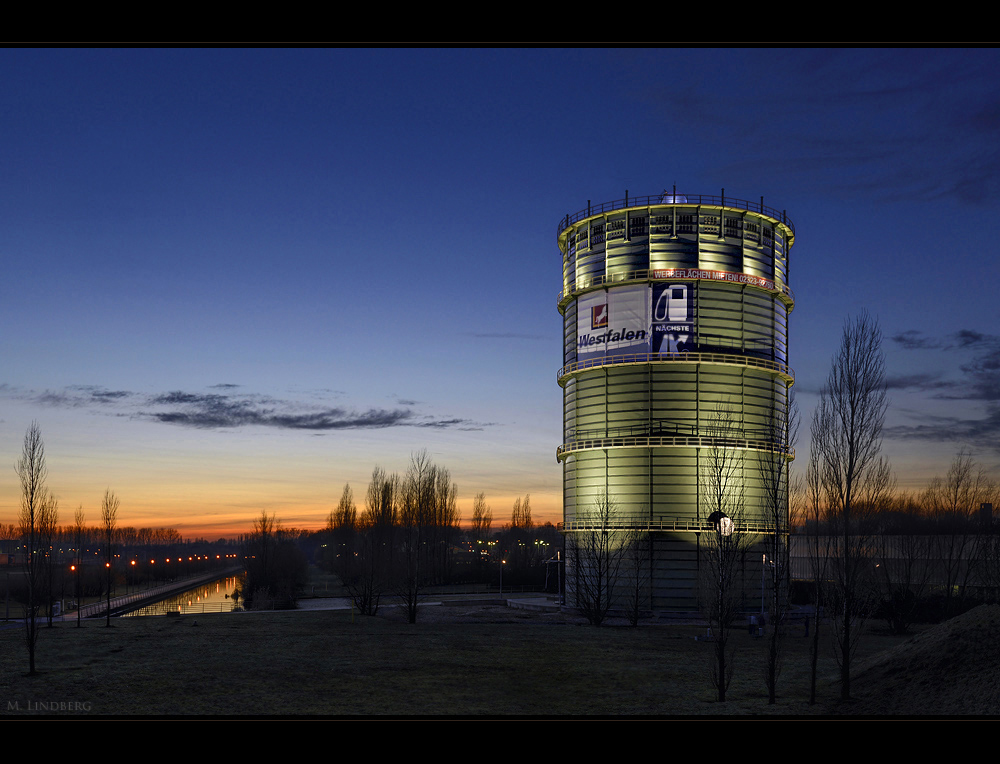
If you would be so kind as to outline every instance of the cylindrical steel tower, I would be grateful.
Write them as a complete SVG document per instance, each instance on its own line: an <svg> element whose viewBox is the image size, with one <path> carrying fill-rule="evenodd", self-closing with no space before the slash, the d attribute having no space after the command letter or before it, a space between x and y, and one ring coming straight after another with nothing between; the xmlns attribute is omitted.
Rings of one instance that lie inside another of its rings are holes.
<svg viewBox="0 0 1000 764"><path fill-rule="evenodd" d="M719 454L727 455L738 479L727 490L740 492L742 530L759 534L773 533L777 526L765 508L776 489L766 475L769 464L780 462L784 524L787 533L787 463L792 457L787 435L788 394L794 376L788 364L788 317L794 302L788 283L789 257L795 229L784 213L757 203L729 198L721 196L691 196L671 192L592 205L559 221L558 242L563 261L563 289L557 302L564 319L564 359L557 380L564 390L564 434L556 456L564 465L564 532L571 535L595 531L594 508L604 495L614 501L617 525L648 533L648 607L690 609L697 601L699 537L708 529L712 505L706 498L705 471ZM574 572L569 569L566 580L571 604Z"/></svg>

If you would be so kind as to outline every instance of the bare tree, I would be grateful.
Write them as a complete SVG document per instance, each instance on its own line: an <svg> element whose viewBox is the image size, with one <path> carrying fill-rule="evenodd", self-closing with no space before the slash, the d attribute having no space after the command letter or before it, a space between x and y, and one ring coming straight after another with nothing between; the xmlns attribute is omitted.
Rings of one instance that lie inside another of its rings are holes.
<svg viewBox="0 0 1000 764"><path fill-rule="evenodd" d="M341 577L359 611L364 614L373 616L377 613L383 593L388 583L393 557L392 552L393 536L398 517L399 481L396 475L387 475L381 467L375 466L367 491L365 511L359 521L353 553L347 556Z"/></svg>
<svg viewBox="0 0 1000 764"><path fill-rule="evenodd" d="M394 572L392 579L395 592L405 609L408 623L416 623L417 619L419 598L424 582L424 572L421 563L421 530L414 506L404 501L399 512L399 525L396 531L397 548L394 553Z"/></svg>
<svg viewBox="0 0 1000 764"><path fill-rule="evenodd" d="M870 473L867 488L855 492L850 515L846 518L835 501L828 503L826 524L831 536L832 553L829 561L830 585L824 596L835 615L832 619L835 652L841 669L841 699L846 700L851 696L843 694L843 682L850 679L844 674L845 666L849 667L859 646L867 619L875 613L878 604L877 565L881 510L885 507L895 482L887 460L879 459ZM845 532L844 525L849 525L849 531Z"/></svg>
<svg viewBox="0 0 1000 764"><path fill-rule="evenodd" d="M526 495L522 503L520 497L516 499L513 506L511 523L512 527L521 529L529 533L533 527L533 523L530 505L530 495Z"/></svg>
<svg viewBox="0 0 1000 764"><path fill-rule="evenodd" d="M419 595L427 574L422 563L422 529L436 528L437 490L437 471L432 464L428 453L424 450L411 455L411 462L402 484L398 513L398 526L395 533L397 548L394 552L394 563L393 586L406 611L408 623L416 623ZM424 563L432 561L424 559Z"/></svg>
<svg viewBox="0 0 1000 764"><path fill-rule="evenodd" d="M786 396L774 400L767 425L767 437L772 449L758 455L758 472L761 489L761 514L769 528L762 562L768 575L770 592L768 603L765 682L768 689L768 703L775 704L777 681L780 673L785 624L788 607L788 585L790 578L789 534L790 530L789 485L789 456L796 440L798 429L798 416L790 390Z"/></svg>
<svg viewBox="0 0 1000 764"><path fill-rule="evenodd" d="M331 514L328 525L331 530L344 529L353 531L358 522L357 512L357 508L354 501L353 491L349 483L344 486L342 494L337 507Z"/></svg>
<svg viewBox="0 0 1000 764"><path fill-rule="evenodd" d="M262 509L260 515L253 520L251 533L243 538L245 574L242 583L242 597L245 608L264 609L270 606L276 594L272 587L274 577L273 573L278 521L273 513L269 514L266 509Z"/></svg>
<svg viewBox="0 0 1000 764"><path fill-rule="evenodd" d="M531 542L532 532L534 525L531 512L530 501L530 495L526 495L523 500L518 496L513 505L510 525L505 534L505 545L509 547L507 551L507 557L515 574L523 575L532 563L533 551Z"/></svg>
<svg viewBox="0 0 1000 764"><path fill-rule="evenodd" d="M739 576L744 558L754 537L746 530L743 464L742 452L725 444L728 437L735 434L731 408L726 401L719 405L707 429L718 439L717 445L704 450L701 458L700 491L709 528L705 536L705 547L702 551L702 607L708 619L713 640L712 682L718 702L724 703L735 665L730 643L733 627L742 610L744 593Z"/></svg>
<svg viewBox="0 0 1000 764"><path fill-rule="evenodd" d="M931 542L933 537L927 534L927 518L921 516L919 504L910 496L906 495L894 500L892 506L879 513L877 533L874 542L875 567L874 572L880 602L879 609L891 633L906 634L918 602L929 584L933 549Z"/></svg>
<svg viewBox="0 0 1000 764"><path fill-rule="evenodd" d="M487 540L490 533L493 517L491 508L486 503L485 498L485 494L482 492L476 495L473 505L472 522L472 530L474 538L477 542L483 543Z"/></svg>
<svg viewBox="0 0 1000 764"><path fill-rule="evenodd" d="M111 593L114 569L114 544L116 539L117 519L120 502L116 495L108 488L105 493L102 503L102 522L105 550L107 602L106 621L106 626L110 627L111 605Z"/></svg>
<svg viewBox="0 0 1000 764"><path fill-rule="evenodd" d="M86 531L84 510L81 504L74 513L74 534L76 554L74 560L74 577L77 615L77 627L81 628L82 608L82 579L83 573L82 564L82 548Z"/></svg>
<svg viewBox="0 0 1000 764"><path fill-rule="evenodd" d="M587 526L568 534L567 548L574 574L576 605L592 625L600 626L607 617L615 597L620 573L627 551L626 539L616 500L604 491L595 498L588 513L579 519Z"/></svg>
<svg viewBox="0 0 1000 764"><path fill-rule="evenodd" d="M866 531L865 518L861 516L865 501L883 491L891 475L888 465L881 455L883 425L888 405L881 332L876 321L865 312L845 324L840 347L833 359L830 373L811 424L812 447L819 454L819 474L831 519L840 539L840 549L832 561L837 609L837 649L841 672L841 699L850 699L851 658L860 634L861 621L869 604L865 589L870 571L863 535Z"/></svg>
<svg viewBox="0 0 1000 764"><path fill-rule="evenodd" d="M327 565L333 572L340 574L348 554L353 554L355 539L358 527L358 514L354 499L353 491L349 484L345 484L340 500L336 509L330 512L327 525L328 541L325 559Z"/></svg>
<svg viewBox="0 0 1000 764"><path fill-rule="evenodd" d="M39 554L45 558L42 567L43 587L46 603L47 626L52 629L54 613L55 555L55 546L58 534L58 500L49 493L41 506L38 525L39 529L40 547Z"/></svg>
<svg viewBox="0 0 1000 764"><path fill-rule="evenodd" d="M431 531L426 535L428 542L426 549L430 552L431 570L431 580L438 582L446 582L449 578L450 549L453 538L460 525L460 513L457 506L457 484L452 482L449 471L442 466L432 467L431 474L433 478L433 506L432 521L425 526Z"/></svg>
<svg viewBox="0 0 1000 764"><path fill-rule="evenodd" d="M297 542L301 534L294 529L285 529L275 515L262 510L260 516L254 520L252 533L241 538L245 563L245 574L241 585L245 608L255 610L294 608L300 591L305 585L308 578L308 559Z"/></svg>
<svg viewBox="0 0 1000 764"><path fill-rule="evenodd" d="M625 549L625 558L624 565L628 583L628 587L625 598L625 611L631 626L636 627L643 614L644 605L648 604L648 589L650 580L651 538L650 534L640 529L632 527L624 530L623 541Z"/></svg>
<svg viewBox="0 0 1000 764"><path fill-rule="evenodd" d="M476 554L476 562L475 569L477 575L485 575L487 566L489 547L488 546L493 517L491 508L486 504L485 494L481 492L474 499L471 524L471 532Z"/></svg>
<svg viewBox="0 0 1000 764"><path fill-rule="evenodd" d="M37 615L39 607L39 588L42 571L40 554L41 540L39 529L42 512L49 496L45 484L47 473L43 441L37 422L32 422L25 435L21 456L15 466L21 485L21 504L19 518L19 529L25 548L25 573L27 592L25 611L25 639L29 660L29 675L35 675L35 656L38 633Z"/></svg>
<svg viewBox="0 0 1000 764"><path fill-rule="evenodd" d="M806 475L805 521L807 536L808 554L811 566L813 589L815 621L810 649L810 705L815 704L819 646L822 607L824 603L823 594L827 579L827 571L830 554L830 535L824 533L823 519L825 515L825 507L818 452L812 449Z"/></svg>
<svg viewBox="0 0 1000 764"><path fill-rule="evenodd" d="M978 517L981 504L989 501L995 488L982 468L976 465L970 452L961 450L955 457L944 480L936 477L924 493L923 500L925 511L935 520L934 554L941 567L940 576L943 580L947 615L951 617L964 600L968 585L975 575L984 527ZM959 605L953 605L953 597L957 591Z"/></svg>

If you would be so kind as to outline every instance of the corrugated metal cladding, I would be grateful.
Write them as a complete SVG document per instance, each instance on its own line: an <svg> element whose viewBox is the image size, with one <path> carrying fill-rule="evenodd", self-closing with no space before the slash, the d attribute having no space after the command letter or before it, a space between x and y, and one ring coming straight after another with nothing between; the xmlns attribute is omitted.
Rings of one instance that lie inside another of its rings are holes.
<svg viewBox="0 0 1000 764"><path fill-rule="evenodd" d="M603 492L615 500L621 522L649 531L652 608L689 607L696 596L697 532L707 519L698 481L709 446L733 448L741 472L746 516L763 520L759 460L792 456L775 425L775 411L784 411L793 377L788 354L788 317L795 303L787 282L794 227L783 213L760 204L725 197L666 194L595 205L563 219L557 232L563 263L563 286L557 303L564 319L564 358L557 377L564 390L564 433L556 455L564 464L564 526L567 533L586 532L588 515Z"/></svg>

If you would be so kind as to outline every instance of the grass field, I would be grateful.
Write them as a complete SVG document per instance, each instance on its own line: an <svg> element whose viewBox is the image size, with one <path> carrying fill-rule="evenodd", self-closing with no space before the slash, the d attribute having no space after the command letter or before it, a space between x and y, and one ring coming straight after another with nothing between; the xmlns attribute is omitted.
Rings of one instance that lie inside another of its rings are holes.
<svg viewBox="0 0 1000 764"><path fill-rule="evenodd" d="M710 644L693 639L703 628L661 625L591 627L561 615L467 605L427 608L416 625L405 624L393 610L374 618L354 616L344 610L115 619L109 629L100 622L86 622L81 630L69 622L41 631L37 653L38 676L28 677L22 625L0 630L0 711L8 715L67 713L95 715L272 715L280 716L421 715L663 716L741 714L826 715L838 713L835 659L826 639L820 657L820 704L808 706L808 641L799 635L788 639L777 705L768 707L763 679L763 644L741 632L735 637L737 667L726 704L714 702L709 678ZM862 644L862 657L896 646L904 639L872 634Z"/></svg>

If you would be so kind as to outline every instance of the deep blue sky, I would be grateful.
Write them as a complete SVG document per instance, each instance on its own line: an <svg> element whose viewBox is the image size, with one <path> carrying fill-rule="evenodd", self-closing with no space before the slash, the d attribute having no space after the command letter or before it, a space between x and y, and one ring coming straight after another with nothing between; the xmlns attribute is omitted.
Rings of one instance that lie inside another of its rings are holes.
<svg viewBox="0 0 1000 764"><path fill-rule="evenodd" d="M662 192L725 194L785 209L797 227L790 279L797 301L791 320L791 356L803 418L799 466L808 452L808 421L846 317L866 308L880 319L893 399L885 446L903 488L917 490L965 447L993 471L1000 460L1000 335L997 298L1000 177L1000 53L993 50L602 50L8 50L0 51L0 318L0 451L12 467L30 421L38 420L48 449L50 478L65 520L80 503L95 521L105 487L119 491L124 525L177 525L184 533L229 531L264 507L290 525L318 525L349 480L360 496L376 463L397 472L420 447L452 472L466 517L474 494L484 491L498 521L508 520L513 497L530 492L536 518L558 520L561 512L561 469L553 457L561 436L560 346L558 220L588 203ZM16 475L0 469L0 521L13 522L18 502Z"/></svg>

